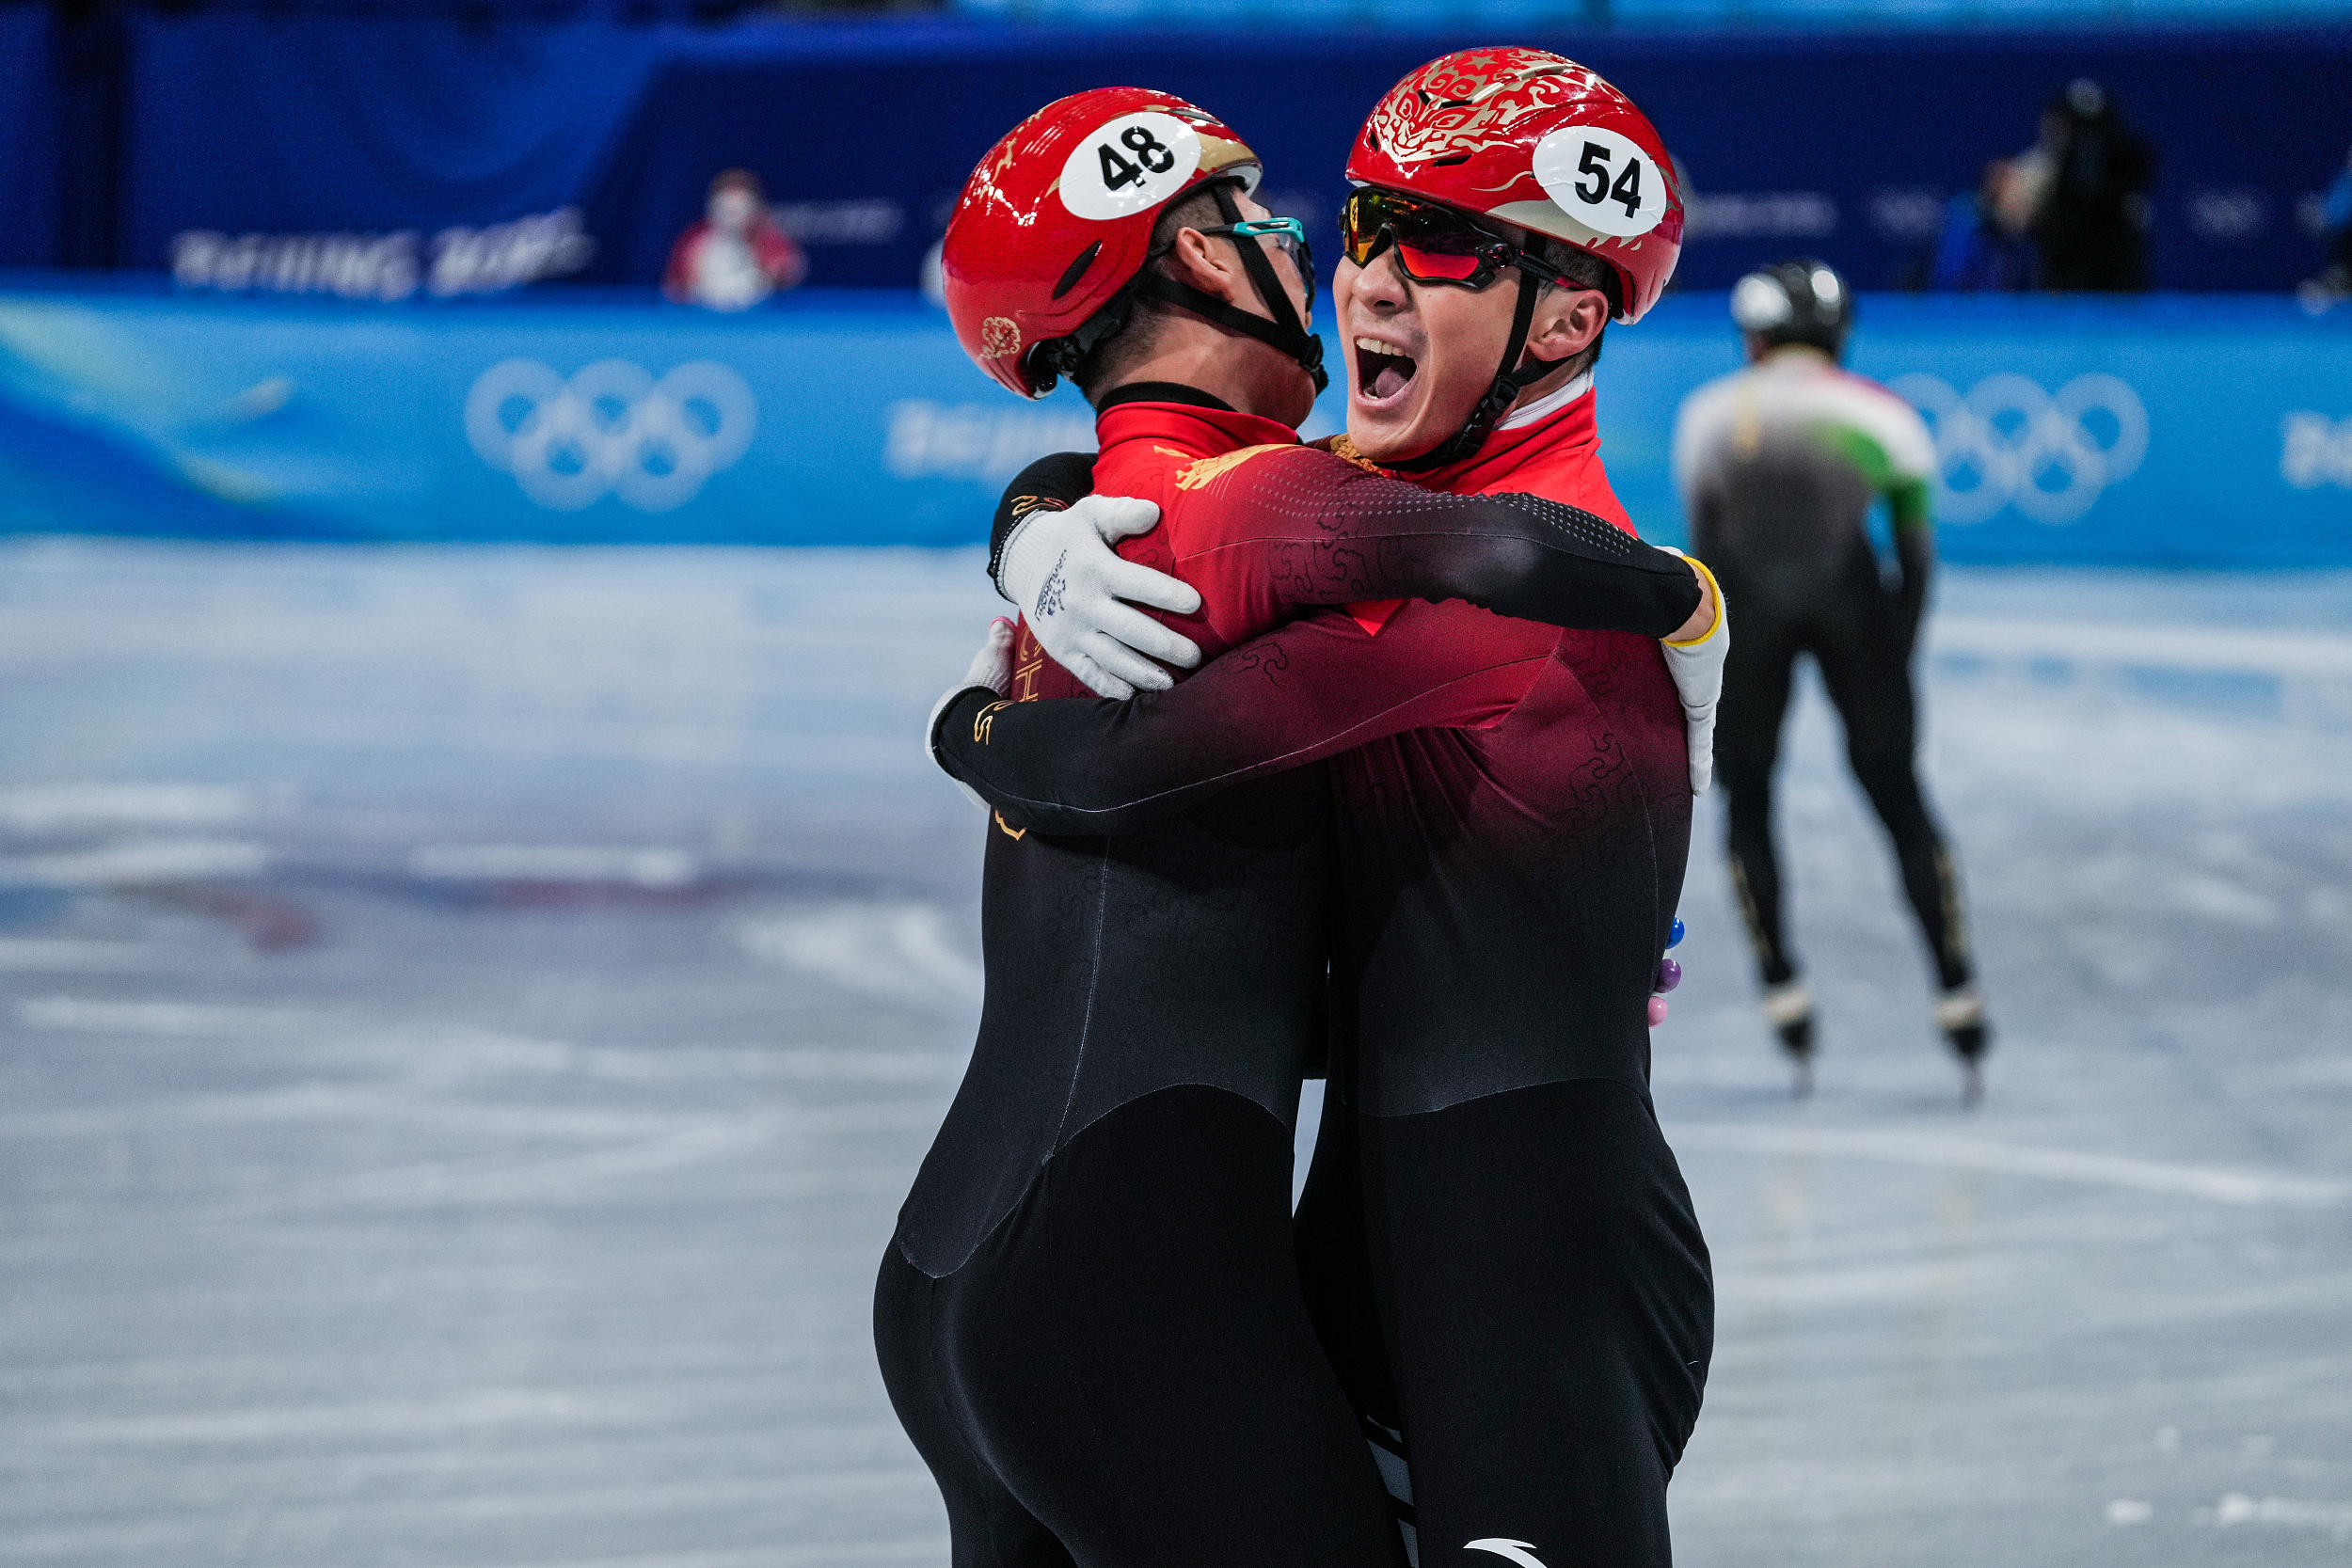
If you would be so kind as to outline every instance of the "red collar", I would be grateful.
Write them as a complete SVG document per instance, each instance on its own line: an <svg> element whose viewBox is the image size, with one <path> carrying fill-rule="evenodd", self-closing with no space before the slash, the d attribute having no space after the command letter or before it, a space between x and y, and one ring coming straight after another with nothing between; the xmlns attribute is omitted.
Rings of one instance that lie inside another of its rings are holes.
<svg viewBox="0 0 2352 1568"><path fill-rule="evenodd" d="M1547 418L1522 427L1491 433L1477 453L1465 460L1413 477L1425 487L1459 494L1481 493L1505 487L1503 481L1531 465L1588 458L1599 446L1595 409L1595 394L1590 390Z"/></svg>
<svg viewBox="0 0 2352 1568"><path fill-rule="evenodd" d="M1426 472L1397 476L1428 489L1455 494L1490 494L1519 490L1573 505L1601 516L1629 533L1637 533L1612 489L1597 454L1600 444L1596 422L1594 395L1589 391L1547 418L1523 427L1495 433L1471 459ZM1339 454L1362 463L1343 436L1333 446Z"/></svg>
<svg viewBox="0 0 2352 1568"><path fill-rule="evenodd" d="M1162 402L1135 402L1115 404L1100 413L1097 420L1098 445L1105 455L1117 445L1134 440L1174 445L1198 455L1214 455L1252 446L1297 444L1297 431L1279 421L1245 413Z"/></svg>

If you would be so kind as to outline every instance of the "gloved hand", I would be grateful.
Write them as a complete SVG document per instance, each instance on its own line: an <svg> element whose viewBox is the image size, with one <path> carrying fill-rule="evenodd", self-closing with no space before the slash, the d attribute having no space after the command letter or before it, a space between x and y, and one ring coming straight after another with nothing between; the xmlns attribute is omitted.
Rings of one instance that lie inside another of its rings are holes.
<svg viewBox="0 0 2352 1568"><path fill-rule="evenodd" d="M1712 784L1712 740L1724 677L1724 666L1729 644L1727 608L1711 573L1701 562L1669 546L1660 546L1685 559L1701 578L1716 609L1712 625L1688 641L1661 640L1668 666L1685 713L1690 777L1694 795L1704 795Z"/></svg>
<svg viewBox="0 0 2352 1568"><path fill-rule="evenodd" d="M1016 624L1001 616L993 620L962 681L947 689L934 704L925 723L924 737L927 757L945 770L933 745L942 713L957 697L976 687L985 687L1001 698L1009 692L1012 670L1012 647ZM951 772L950 779L966 797L985 812L990 809L985 799Z"/></svg>
<svg viewBox="0 0 2352 1568"><path fill-rule="evenodd" d="M1199 646L1121 600L1187 614L1200 607L1200 594L1181 580L1119 557L1110 543L1156 528L1160 510L1149 500L1088 495L1062 511L1034 510L1011 531L1001 553L996 580L1000 592L1022 611L1042 650L1099 696L1124 700L1139 689L1167 690L1173 679L1153 659L1186 669L1200 662Z"/></svg>

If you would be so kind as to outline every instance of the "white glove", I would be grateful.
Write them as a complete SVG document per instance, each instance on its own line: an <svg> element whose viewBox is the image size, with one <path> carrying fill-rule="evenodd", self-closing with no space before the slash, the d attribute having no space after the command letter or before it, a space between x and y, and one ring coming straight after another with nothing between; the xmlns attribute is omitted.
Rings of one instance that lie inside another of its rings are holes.
<svg viewBox="0 0 2352 1568"><path fill-rule="evenodd" d="M927 757L936 766L942 766L933 745L942 712L960 695L976 687L986 687L1002 699L1009 692L1012 670L1012 649L1015 628L1013 621L1000 617L993 620L962 681L945 691L934 704L925 723L924 736ZM988 801L963 781L950 774L951 783L985 813L990 809Z"/></svg>
<svg viewBox="0 0 2352 1568"><path fill-rule="evenodd" d="M1200 607L1200 594L1181 580L1119 557L1110 543L1149 531L1159 523L1159 508L1139 499L1088 496L1062 511L1033 510L1014 528L1001 553L996 580L1000 592L1021 610L1042 650L1099 696L1125 700L1140 689L1166 690L1173 680L1153 659L1188 669L1200 662L1198 645L1122 601L1129 600L1179 613L1189 613Z"/></svg>
<svg viewBox="0 0 2352 1568"><path fill-rule="evenodd" d="M1668 546L1660 546L1686 560L1702 580L1717 607L1713 624L1698 636L1686 641L1661 641L1685 714L1690 778L1694 796L1706 794L1711 783L1713 736L1729 641L1726 605L1710 571L1700 562Z"/></svg>

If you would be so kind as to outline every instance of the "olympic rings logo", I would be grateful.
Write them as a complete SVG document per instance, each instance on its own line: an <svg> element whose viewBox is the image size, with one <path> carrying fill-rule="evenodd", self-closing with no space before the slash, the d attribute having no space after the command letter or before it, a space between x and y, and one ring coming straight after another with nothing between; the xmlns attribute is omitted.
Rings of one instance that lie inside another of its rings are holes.
<svg viewBox="0 0 2352 1568"><path fill-rule="evenodd" d="M2106 488L2135 472L2146 455L2150 426L2144 404L2128 384L2109 373L2075 376L2052 396L2026 376L2004 372L1985 378L1963 397L1935 376L1915 373L1895 380L1890 387L1919 409L1932 428L1939 465L1943 515L1956 522L1982 522L2010 505L2044 525L2065 524L2081 517Z"/></svg>
<svg viewBox="0 0 2352 1568"><path fill-rule="evenodd" d="M757 426L757 402L741 377L724 365L706 360L679 365L658 381L643 367L618 358L589 363L567 380L541 362L516 357L492 366L474 382L465 401L464 420L469 442L486 463L514 476L525 495L541 507L564 512L585 509L610 493L631 507L649 512L670 511L691 499L712 474L737 462L749 447Z"/></svg>

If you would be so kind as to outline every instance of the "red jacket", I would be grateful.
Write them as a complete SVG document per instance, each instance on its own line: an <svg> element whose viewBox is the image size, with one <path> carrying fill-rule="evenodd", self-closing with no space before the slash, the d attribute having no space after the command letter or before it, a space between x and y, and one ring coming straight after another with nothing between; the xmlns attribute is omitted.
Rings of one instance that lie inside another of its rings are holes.
<svg viewBox="0 0 2352 1568"><path fill-rule="evenodd" d="M1027 740L1028 725L942 752L1011 819L1054 833L1132 831L1238 782L1331 758L1341 855L1332 999L1340 1034L1358 1048L1334 1065L1346 1101L1376 1115L1406 1115L1532 1084L1600 1077L1646 1092L1648 990L1680 890L1692 811L1681 710L1655 637L1668 631L1563 631L1461 601L1408 599L1311 611L1277 625L1283 562L1264 557L1229 573L1216 563L1295 510L1249 496L1292 465L1276 443L1245 455L1245 435L1184 410L1184 421L1223 430L1223 466L1199 485L1200 442L1132 436L1117 407L1105 413L1097 487L1161 501L1163 527L1121 546L1123 555L1181 575L1204 594L1199 616L1168 619L1216 656L1171 689L1121 704L1067 704ZM1474 460L1426 477L1433 489L1535 492L1578 509L1570 524L1622 538L1633 531L1606 482L1589 393L1531 426L1500 433ZM1020 646L1017 697L1087 695L1025 636ZM1167 416L1164 405L1137 405L1137 425ZM1235 648L1237 634L1272 626Z"/></svg>
<svg viewBox="0 0 2352 1568"><path fill-rule="evenodd" d="M755 222L745 236L755 259L779 292L796 287L805 276L806 262L802 247L777 226L764 217ZM692 224L678 236L668 260L662 288L666 296L679 303L691 303L696 253L715 227L706 219Z"/></svg>

